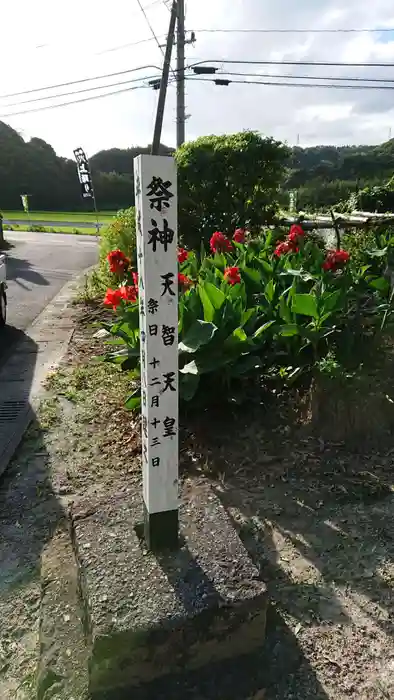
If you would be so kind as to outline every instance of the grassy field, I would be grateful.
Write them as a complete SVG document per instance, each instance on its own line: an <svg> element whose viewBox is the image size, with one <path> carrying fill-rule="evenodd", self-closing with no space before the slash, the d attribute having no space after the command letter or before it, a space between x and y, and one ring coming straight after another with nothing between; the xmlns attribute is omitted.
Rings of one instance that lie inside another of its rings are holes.
<svg viewBox="0 0 394 700"><path fill-rule="evenodd" d="M29 217L24 211L18 210L12 211L2 211L5 220L25 220L26 222L38 220L41 221L58 221L95 223L96 219L96 215L95 212L60 212L36 211L30 212ZM98 218L99 222L105 223L112 219L116 212L114 211L98 212Z"/></svg>
<svg viewBox="0 0 394 700"><path fill-rule="evenodd" d="M62 226L59 222L59 225L53 226L39 226L40 232L45 233L61 233L77 235L79 234L95 236L97 232L95 227L91 227L79 226L74 228L69 226ZM21 232L35 230L34 221L31 227L28 223L18 225L14 224L10 225L5 224L5 231L10 230L16 232ZM105 223L104 226L105 229Z"/></svg>

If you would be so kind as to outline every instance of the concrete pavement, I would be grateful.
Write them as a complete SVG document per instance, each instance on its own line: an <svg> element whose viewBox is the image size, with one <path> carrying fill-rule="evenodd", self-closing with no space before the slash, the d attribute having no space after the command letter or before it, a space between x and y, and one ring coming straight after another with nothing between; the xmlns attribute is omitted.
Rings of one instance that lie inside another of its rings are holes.
<svg viewBox="0 0 394 700"><path fill-rule="evenodd" d="M4 237L13 246L7 253L8 308L6 330L0 334L0 356L7 350L20 333L27 328L68 281L96 262L98 255L98 248L96 239L89 236L62 234L51 234L27 232L6 232Z"/></svg>

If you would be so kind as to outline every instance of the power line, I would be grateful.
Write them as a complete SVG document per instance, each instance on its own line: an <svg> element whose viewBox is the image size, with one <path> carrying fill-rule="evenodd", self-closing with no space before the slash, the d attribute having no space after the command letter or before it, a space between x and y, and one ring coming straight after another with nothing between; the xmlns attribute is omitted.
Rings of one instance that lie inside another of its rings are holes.
<svg viewBox="0 0 394 700"><path fill-rule="evenodd" d="M146 10L155 5L160 4L164 1L162 0L152 0L154 1L147 5L145 5L143 9Z"/></svg>
<svg viewBox="0 0 394 700"><path fill-rule="evenodd" d="M154 40L155 40L158 47L164 58L164 53L162 48L160 44L147 15L145 9L142 5L141 1L137 0L137 2L141 11L152 34Z"/></svg>
<svg viewBox="0 0 394 700"><path fill-rule="evenodd" d="M270 79L277 78L283 79L286 78L294 80L319 80L364 82L385 83L394 83L394 79L379 79L354 77L313 76L299 75L295 76L287 74L268 74L228 72L220 72L215 75L222 76L257 78L266 78ZM71 96L93 91L127 85L141 81L154 80L160 80L160 75L148 75L133 79L97 86L87 87L77 90L49 95L42 96L21 101L6 104L2 107L12 107Z"/></svg>
<svg viewBox="0 0 394 700"><path fill-rule="evenodd" d="M352 29L336 28L328 29L324 28L318 29L300 29L294 28L278 29L274 28L270 29L253 29L231 28L198 29L194 31L204 33L286 33L362 33L383 33L394 32L394 28L388 28L364 28L358 29L350 28Z"/></svg>
<svg viewBox="0 0 394 700"><path fill-rule="evenodd" d="M259 78L287 78L291 79L314 80L346 81L361 82L388 83L394 83L394 79L384 78L348 77L338 76L340 77L330 76L314 76L302 75L280 74L267 74L243 73L223 71L224 72L215 73L215 75L220 76L254 77Z"/></svg>
<svg viewBox="0 0 394 700"><path fill-rule="evenodd" d="M141 0L137 0L137 2L143 14L147 24L158 47L163 57L163 59L165 58L165 54L163 48L160 43L146 13L144 8L142 5ZM175 78L175 72L171 69L172 72Z"/></svg>
<svg viewBox="0 0 394 700"><path fill-rule="evenodd" d="M237 64L250 65L291 65L314 66L343 67L394 67L393 63L353 63L302 61L254 61L240 60L212 59L211 61L203 60L188 65L187 70L208 63L215 63L235 65ZM117 72L84 78L53 85L49 85L18 92L0 95L0 99L4 99L18 97L48 90L52 90L93 81L115 77L147 69L154 69L161 72L161 68L155 65L149 64ZM172 70L174 77L177 71ZM371 81L374 79L364 79ZM390 82L389 80L384 82Z"/></svg>
<svg viewBox="0 0 394 700"><path fill-rule="evenodd" d="M331 89L370 90L394 90L394 85L341 85L329 84L307 83L280 82L233 80L228 80L229 84L235 83L235 84L258 85L281 87L324 88ZM196 80L196 81L217 83L217 79L212 79L192 77L188 77L185 79L192 81Z"/></svg>
<svg viewBox="0 0 394 700"><path fill-rule="evenodd" d="M313 66L346 67L385 67L394 68L394 63L356 63L336 62L314 61L301 61L279 60L235 60L213 58L215 59L204 60L190 64L186 68L193 68L205 64L212 64L216 63L225 64L263 65L290 65Z"/></svg>
<svg viewBox="0 0 394 700"><path fill-rule="evenodd" d="M114 77L141 70L152 68L161 71L160 67L153 65L145 65L134 68L103 75L80 79L59 84L37 88L10 94L0 95L0 99L12 98L43 91L46 90L51 90L87 82Z"/></svg>
<svg viewBox="0 0 394 700"><path fill-rule="evenodd" d="M155 38L151 37L150 37L134 42L128 43L121 45L114 46L99 52L94 55L101 55L123 49L124 48L128 48L139 45L141 44L150 42L155 41ZM165 34L161 35L157 35L157 38L164 38Z"/></svg>
<svg viewBox="0 0 394 700"><path fill-rule="evenodd" d="M145 89L151 86L144 85L140 85L129 88L125 88L120 90L108 93L101 95L96 95L77 100L76 100L54 105L48 105L27 110L0 115L1 118L5 118L22 115L28 114L36 112L58 108L81 103L97 99L99 99L124 93L140 89Z"/></svg>
<svg viewBox="0 0 394 700"><path fill-rule="evenodd" d="M142 81L153 80L160 80L160 76L156 75L151 75L147 76L144 76L130 80L123 81L102 85L84 88L68 92L59 93L52 95L48 95L12 103L3 104L2 107L11 107L34 103L47 100L57 99L63 97L75 95L87 92L115 87L122 85L130 84Z"/></svg>

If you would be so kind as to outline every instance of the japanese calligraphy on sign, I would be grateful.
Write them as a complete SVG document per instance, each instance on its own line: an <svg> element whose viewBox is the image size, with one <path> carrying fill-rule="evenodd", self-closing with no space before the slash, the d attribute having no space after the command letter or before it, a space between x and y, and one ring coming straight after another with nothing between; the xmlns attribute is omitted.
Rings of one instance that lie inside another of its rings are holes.
<svg viewBox="0 0 394 700"><path fill-rule="evenodd" d="M77 169L79 181L80 181L82 197L85 198L94 198L94 193L92 180L89 165L88 160L82 148L78 148L74 150L74 154L77 164Z"/></svg>
<svg viewBox="0 0 394 700"><path fill-rule="evenodd" d="M137 254L140 285L140 335L141 357L143 494L145 506L149 514L178 510L178 328L177 199L176 167L173 158L158 156L141 155L134 160L137 231Z"/></svg>

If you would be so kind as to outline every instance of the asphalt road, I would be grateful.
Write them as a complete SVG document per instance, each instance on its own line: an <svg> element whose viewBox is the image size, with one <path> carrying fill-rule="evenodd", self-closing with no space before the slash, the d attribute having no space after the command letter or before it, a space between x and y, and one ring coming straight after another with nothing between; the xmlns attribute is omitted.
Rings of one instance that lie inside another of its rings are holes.
<svg viewBox="0 0 394 700"><path fill-rule="evenodd" d="M21 337L24 331L68 281L96 262L98 255L96 239L89 236L62 234L52 234L25 232L6 232L5 239L14 246L7 252L7 276L8 290L7 327L0 335L0 356L5 354L15 340Z"/></svg>

